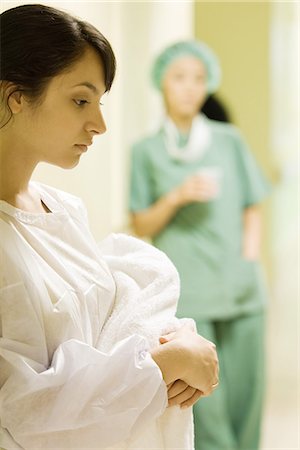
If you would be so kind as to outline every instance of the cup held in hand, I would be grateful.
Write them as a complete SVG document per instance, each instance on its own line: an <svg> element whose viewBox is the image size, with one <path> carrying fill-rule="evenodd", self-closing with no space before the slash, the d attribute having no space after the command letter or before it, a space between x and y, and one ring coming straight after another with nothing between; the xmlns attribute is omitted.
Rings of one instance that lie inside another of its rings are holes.
<svg viewBox="0 0 300 450"><path fill-rule="evenodd" d="M207 197L207 200L212 200L217 199L220 195L221 191L221 187L222 171L220 167L211 166L207 166L205 167L200 168L202 169L197 170L196 174L203 180L205 180L209 186L209 193Z"/></svg>

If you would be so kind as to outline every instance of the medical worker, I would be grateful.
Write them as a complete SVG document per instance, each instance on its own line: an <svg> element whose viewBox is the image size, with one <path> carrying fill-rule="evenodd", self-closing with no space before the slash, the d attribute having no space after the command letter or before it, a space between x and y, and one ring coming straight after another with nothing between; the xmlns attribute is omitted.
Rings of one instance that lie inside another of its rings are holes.
<svg viewBox="0 0 300 450"><path fill-rule="evenodd" d="M239 130L233 125L214 121L198 113L209 94L213 94L219 87L221 76L220 66L214 53L205 43L194 41L183 41L170 46L159 55L153 64L152 79L155 86L161 93L165 108L165 117L158 131L141 139L132 148L130 203L133 228L137 235L151 237L154 245L166 253L178 269L181 281L181 294L177 313L179 317L190 316L196 320L198 332L218 345L220 361L220 386L210 398L200 400L194 408L194 412L197 450L249 450L258 448L260 432L264 387L264 322L266 298L264 281L259 261L261 233L261 220L260 205L268 192L268 186L257 165L252 154Z"/></svg>

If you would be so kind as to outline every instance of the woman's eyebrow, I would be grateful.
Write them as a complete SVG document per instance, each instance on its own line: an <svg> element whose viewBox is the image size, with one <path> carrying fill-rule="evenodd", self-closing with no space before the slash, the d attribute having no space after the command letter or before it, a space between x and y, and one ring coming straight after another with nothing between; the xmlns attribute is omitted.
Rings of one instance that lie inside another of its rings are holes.
<svg viewBox="0 0 300 450"><path fill-rule="evenodd" d="M88 88L93 91L93 93L97 94L98 95L99 95L99 91L98 90L92 83L88 82L82 82L78 84L77 84L71 87L75 87L84 86Z"/></svg>

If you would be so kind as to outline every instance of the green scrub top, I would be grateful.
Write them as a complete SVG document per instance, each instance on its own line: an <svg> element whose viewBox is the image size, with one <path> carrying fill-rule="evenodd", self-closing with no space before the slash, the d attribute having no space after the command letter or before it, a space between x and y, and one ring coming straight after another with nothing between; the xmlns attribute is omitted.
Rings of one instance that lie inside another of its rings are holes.
<svg viewBox="0 0 300 450"><path fill-rule="evenodd" d="M241 253L243 216L244 209L261 201L269 191L269 187L261 173L251 153L239 132L233 125L206 119L211 131L211 140L210 147L200 159L192 162L184 162L173 159L166 150L163 129L133 145L132 154L130 204L130 211L135 212L148 208L162 196L170 191L200 169L210 167L219 168L221 174L221 185L220 194L216 199L203 203L192 203L181 208L165 228L152 239L153 244L168 255L178 270L181 282L181 293L177 313L179 317L187 316L203 320L209 320L229 318L245 313L255 312L264 308L265 298L265 289L259 262L243 260Z"/></svg>

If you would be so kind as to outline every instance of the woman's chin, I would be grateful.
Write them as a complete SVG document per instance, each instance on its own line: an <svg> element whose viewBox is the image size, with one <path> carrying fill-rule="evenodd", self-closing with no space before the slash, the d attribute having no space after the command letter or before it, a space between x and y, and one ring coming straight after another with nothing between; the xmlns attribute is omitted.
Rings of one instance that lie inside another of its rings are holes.
<svg viewBox="0 0 300 450"><path fill-rule="evenodd" d="M72 160L58 161L44 161L46 162L57 167L59 167L63 169L68 170L75 168L79 163L80 159L80 156L79 156L75 159L74 157Z"/></svg>
<svg viewBox="0 0 300 450"><path fill-rule="evenodd" d="M79 164L80 158L80 157L75 161L69 162L64 164L64 165L61 166L62 168L68 170L69 168L69 170L74 168Z"/></svg>

